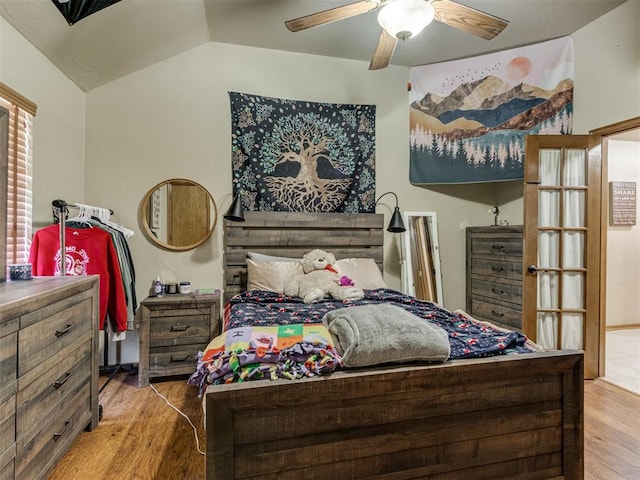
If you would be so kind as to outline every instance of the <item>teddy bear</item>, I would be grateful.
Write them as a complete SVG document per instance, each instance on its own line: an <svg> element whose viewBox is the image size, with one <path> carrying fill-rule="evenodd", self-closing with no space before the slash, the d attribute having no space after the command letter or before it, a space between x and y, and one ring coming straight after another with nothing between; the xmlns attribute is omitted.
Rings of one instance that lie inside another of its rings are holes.
<svg viewBox="0 0 640 480"><path fill-rule="evenodd" d="M303 256L301 263L305 273L291 278L285 285L284 294L288 296L301 297L306 304L312 304L328 296L338 300L358 300L364 298L364 291L356 287L348 277L340 276L333 266L336 260L334 255L319 249L314 249Z"/></svg>

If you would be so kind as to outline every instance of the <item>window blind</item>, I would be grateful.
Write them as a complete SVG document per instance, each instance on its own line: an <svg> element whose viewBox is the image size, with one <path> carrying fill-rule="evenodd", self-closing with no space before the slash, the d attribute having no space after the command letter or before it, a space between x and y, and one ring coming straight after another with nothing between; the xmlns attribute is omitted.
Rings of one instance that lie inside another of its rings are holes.
<svg viewBox="0 0 640 480"><path fill-rule="evenodd" d="M33 121L37 106L5 85L0 82L0 105L9 110L8 162L7 229L6 258L7 264L28 262L32 233L32 143Z"/></svg>

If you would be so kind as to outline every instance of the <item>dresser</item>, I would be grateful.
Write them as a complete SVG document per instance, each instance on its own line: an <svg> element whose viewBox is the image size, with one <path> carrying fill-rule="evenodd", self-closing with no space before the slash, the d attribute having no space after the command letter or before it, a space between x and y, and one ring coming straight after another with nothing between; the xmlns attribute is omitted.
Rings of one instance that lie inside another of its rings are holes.
<svg viewBox="0 0 640 480"><path fill-rule="evenodd" d="M85 428L92 430L97 427L99 419L98 400L98 350L99 286L97 276L79 277L39 277L26 281L5 282L0 285L0 479L22 479L35 480L44 478Z"/></svg>
<svg viewBox="0 0 640 480"><path fill-rule="evenodd" d="M220 318L220 295L166 294L161 297L148 297L140 303L136 320L139 333L139 350L138 387L148 386L151 378L179 375L189 375L195 372L197 364L197 356L219 332Z"/></svg>
<svg viewBox="0 0 640 480"><path fill-rule="evenodd" d="M523 226L489 226L487 227L467 227L466 232L466 308L468 313L476 319L488 321L505 328L521 330L522 320Z"/></svg>

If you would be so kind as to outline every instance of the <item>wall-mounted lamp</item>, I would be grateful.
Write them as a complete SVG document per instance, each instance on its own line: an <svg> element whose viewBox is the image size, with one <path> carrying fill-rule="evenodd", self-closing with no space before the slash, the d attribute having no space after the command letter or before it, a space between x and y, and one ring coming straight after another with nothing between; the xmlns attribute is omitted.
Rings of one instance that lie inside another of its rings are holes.
<svg viewBox="0 0 640 480"><path fill-rule="evenodd" d="M224 218L230 221L239 222L245 222L243 211L241 196L241 192L238 192L234 197L231 205L224 215Z"/></svg>
<svg viewBox="0 0 640 480"><path fill-rule="evenodd" d="M385 195L392 194L395 198L395 208L388 226L387 231L394 233L401 233L406 231L398 205L398 199L397 195L393 192L386 192L378 197L375 204L376 206Z"/></svg>

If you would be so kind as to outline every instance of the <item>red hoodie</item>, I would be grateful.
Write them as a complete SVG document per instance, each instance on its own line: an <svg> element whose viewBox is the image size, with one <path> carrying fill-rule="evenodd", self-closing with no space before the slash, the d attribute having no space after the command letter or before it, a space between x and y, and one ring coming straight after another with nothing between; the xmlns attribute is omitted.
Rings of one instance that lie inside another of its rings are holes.
<svg viewBox="0 0 640 480"><path fill-rule="evenodd" d="M100 293L100 329L103 330L107 312L112 324L117 331L125 331L127 327L127 311L126 298L119 264L116 251L109 233L97 227L76 229L65 227L65 272L66 276L89 275L95 274L99 275ZM60 272L59 252L60 246L58 225L51 225L37 231L32 241L29 260L33 267L33 275L38 276L57 276Z"/></svg>

